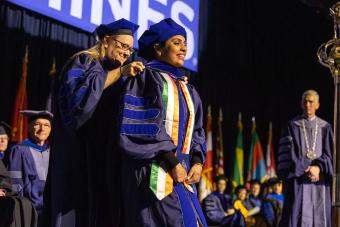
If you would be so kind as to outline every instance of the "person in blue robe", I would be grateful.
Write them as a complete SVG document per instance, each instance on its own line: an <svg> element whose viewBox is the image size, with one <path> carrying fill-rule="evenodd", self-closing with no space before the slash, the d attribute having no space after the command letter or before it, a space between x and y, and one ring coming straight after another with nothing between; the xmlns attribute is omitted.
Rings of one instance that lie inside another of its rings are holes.
<svg viewBox="0 0 340 227"><path fill-rule="evenodd" d="M261 188L261 182L259 180L255 179L254 179L249 182L250 183L249 198L248 198L250 203L252 204L252 207L261 207L262 203L262 199L260 198Z"/></svg>
<svg viewBox="0 0 340 227"><path fill-rule="evenodd" d="M209 225L230 226L245 226L244 219L240 211L235 211L233 204L233 200L231 196L225 193L227 183L227 179L224 177L219 177L217 183L217 190L208 195L203 201L203 209Z"/></svg>
<svg viewBox="0 0 340 227"><path fill-rule="evenodd" d="M8 168L12 181L12 189L18 196L27 198L31 201L39 216L43 215L42 214L44 204L43 197L46 179L47 178L50 153L50 149L48 141L51 131L53 115L47 111L38 111L26 110L20 112L28 118L29 125L28 130L29 137L23 141L11 147L9 151L8 164Z"/></svg>
<svg viewBox="0 0 340 227"><path fill-rule="evenodd" d="M11 127L6 123L2 121L0 123L0 159L4 159L7 148L8 149L10 137L11 135Z"/></svg>
<svg viewBox="0 0 340 227"><path fill-rule="evenodd" d="M197 226L207 226L197 195L195 183L199 182L206 151L205 138L203 127L203 112L200 98L193 86L185 83L183 79L184 73L179 69L184 63L184 59L187 52L185 29L169 18L150 26L143 34L139 40L139 55L149 61L140 76L128 79L125 85L120 109L119 128L120 137L119 141L122 154L122 184L125 225L130 227L139 226L182 226L186 227Z"/></svg>
<svg viewBox="0 0 340 227"><path fill-rule="evenodd" d="M48 204L46 212L48 214L45 226L57 227L116 226L121 226L120 217L120 194L119 190L120 180L120 156L117 147L118 138L113 137L116 127L120 91L126 77L133 76L145 68L141 61L126 62L133 52L133 35L139 26L125 19L121 19L111 23L101 25L96 28L97 42L95 46L77 53L69 59L55 83L52 107L55 117L53 137L51 162L46 195Z"/></svg>
<svg viewBox="0 0 340 227"><path fill-rule="evenodd" d="M278 174L280 178L284 179L284 190L285 198L281 226L295 227L296 226L331 226L331 190L333 171L332 161L333 147L333 135L331 125L316 115L319 105L319 96L317 92L313 90L307 90L302 96L301 105L303 110L303 114L292 119L289 123L280 141L278 160Z"/></svg>
<svg viewBox="0 0 340 227"><path fill-rule="evenodd" d="M22 197L18 197L16 193L12 189L12 184L10 175L2 160L0 160L0 227L20 227L24 226L31 227L36 227L38 223L37 222L38 217L34 207L29 199Z"/></svg>
<svg viewBox="0 0 340 227"><path fill-rule="evenodd" d="M270 188L271 186L272 192L268 193L264 199L262 204L261 211L261 215L265 222L267 226L274 226L272 227L278 226L281 220L284 201L284 196L282 193L282 181L277 178L271 178L267 181Z"/></svg>
<svg viewBox="0 0 340 227"><path fill-rule="evenodd" d="M12 190L12 186L10 176L2 160L0 160L0 197L5 196L11 194Z"/></svg>
<svg viewBox="0 0 340 227"><path fill-rule="evenodd" d="M248 191L247 190L246 186L242 185L238 185L235 189L236 198L233 203L235 209L240 212L243 216L245 220L245 225L248 226L252 226L256 225L258 215L260 211L260 207L255 206L249 199Z"/></svg>

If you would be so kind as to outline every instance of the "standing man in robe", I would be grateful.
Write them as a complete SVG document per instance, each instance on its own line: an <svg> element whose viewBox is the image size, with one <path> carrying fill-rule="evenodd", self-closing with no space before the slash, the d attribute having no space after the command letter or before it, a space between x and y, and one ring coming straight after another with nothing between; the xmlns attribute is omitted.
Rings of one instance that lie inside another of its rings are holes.
<svg viewBox="0 0 340 227"><path fill-rule="evenodd" d="M280 144L278 160L278 173L280 178L284 179L284 194L286 195L283 210L283 214L280 226L291 227L301 226L305 227L320 226L331 226L331 185L333 173L332 159L333 147L333 135L331 125L327 122L316 116L316 112L319 108L319 96L317 92L313 90L308 90L302 94L301 106L303 111L302 115L296 117L289 122L284 134L280 140Z"/></svg>

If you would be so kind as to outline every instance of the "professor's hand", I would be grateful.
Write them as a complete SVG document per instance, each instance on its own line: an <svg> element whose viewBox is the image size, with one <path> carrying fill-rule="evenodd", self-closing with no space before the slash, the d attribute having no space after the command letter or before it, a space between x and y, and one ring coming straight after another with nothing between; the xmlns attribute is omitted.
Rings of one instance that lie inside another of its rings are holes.
<svg viewBox="0 0 340 227"><path fill-rule="evenodd" d="M139 73L143 71L145 67L143 63L139 61L134 61L130 63L121 67L121 74L125 76L135 76Z"/></svg>

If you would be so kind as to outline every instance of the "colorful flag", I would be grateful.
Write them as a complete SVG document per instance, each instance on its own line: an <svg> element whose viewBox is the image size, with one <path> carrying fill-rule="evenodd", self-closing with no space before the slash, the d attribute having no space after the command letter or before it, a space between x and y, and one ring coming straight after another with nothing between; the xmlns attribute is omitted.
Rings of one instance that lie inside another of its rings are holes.
<svg viewBox="0 0 340 227"><path fill-rule="evenodd" d="M261 181L261 183L265 181L267 177L266 174L266 166L264 158L263 151L259 138L258 133L257 135L256 128L255 117L253 117L252 120L253 123L252 128L251 144L250 149L248 161L248 172L247 181L249 181L253 179L256 179Z"/></svg>
<svg viewBox="0 0 340 227"><path fill-rule="evenodd" d="M244 158L243 141L243 132L242 117L241 113L239 113L237 126L238 128L238 132L236 144L235 153L234 166L232 178L232 184L234 188L238 186L238 185L242 185L244 184L243 175L243 162Z"/></svg>
<svg viewBox="0 0 340 227"><path fill-rule="evenodd" d="M272 140L272 122L270 122L269 125L268 139L266 155L266 168L267 176L270 178L275 177L277 176L276 172L276 168L274 152Z"/></svg>
<svg viewBox="0 0 340 227"><path fill-rule="evenodd" d="M21 114L20 113L21 110L25 110L28 109L27 106L27 97L26 84L27 78L28 56L28 48L26 45L26 50L25 55L23 59L22 66L22 75L19 84L16 96L12 114L12 126L13 130L12 139L13 142L19 142L27 138L27 118L26 118Z"/></svg>
<svg viewBox="0 0 340 227"><path fill-rule="evenodd" d="M218 124L218 131L217 142L216 155L215 172L216 176L223 175L224 175L224 156L223 151L224 153L223 144L223 135L222 131L223 113L221 107L219 111Z"/></svg>
<svg viewBox="0 0 340 227"><path fill-rule="evenodd" d="M209 105L208 110L207 120L206 129L206 146L207 144L206 159L203 167L203 171L200 183L199 184L199 200L201 201L208 195L213 191L213 154L212 133L212 121L211 108Z"/></svg>

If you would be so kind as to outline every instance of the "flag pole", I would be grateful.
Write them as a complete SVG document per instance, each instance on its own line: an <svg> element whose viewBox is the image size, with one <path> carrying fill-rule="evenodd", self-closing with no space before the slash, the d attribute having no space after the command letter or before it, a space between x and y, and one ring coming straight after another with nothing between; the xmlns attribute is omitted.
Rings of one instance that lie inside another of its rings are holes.
<svg viewBox="0 0 340 227"><path fill-rule="evenodd" d="M224 165L223 142L222 128L223 116L222 108L219 108L218 125L218 134L217 141L218 145L217 154L217 174L215 175L223 175L224 173Z"/></svg>
<svg viewBox="0 0 340 227"><path fill-rule="evenodd" d="M53 112L53 108L52 101L54 93L55 79L55 75L57 74L56 65L56 59L54 55L52 61L52 66L49 72L50 79L50 83L49 85L50 89L46 102L46 110Z"/></svg>
<svg viewBox="0 0 340 227"><path fill-rule="evenodd" d="M52 65L52 66L50 70L49 74L52 76L56 74L56 60L55 56L53 56Z"/></svg>
<svg viewBox="0 0 340 227"><path fill-rule="evenodd" d="M27 63L28 60L28 56L29 52L28 46L26 43L25 50L25 54L24 59Z"/></svg>

